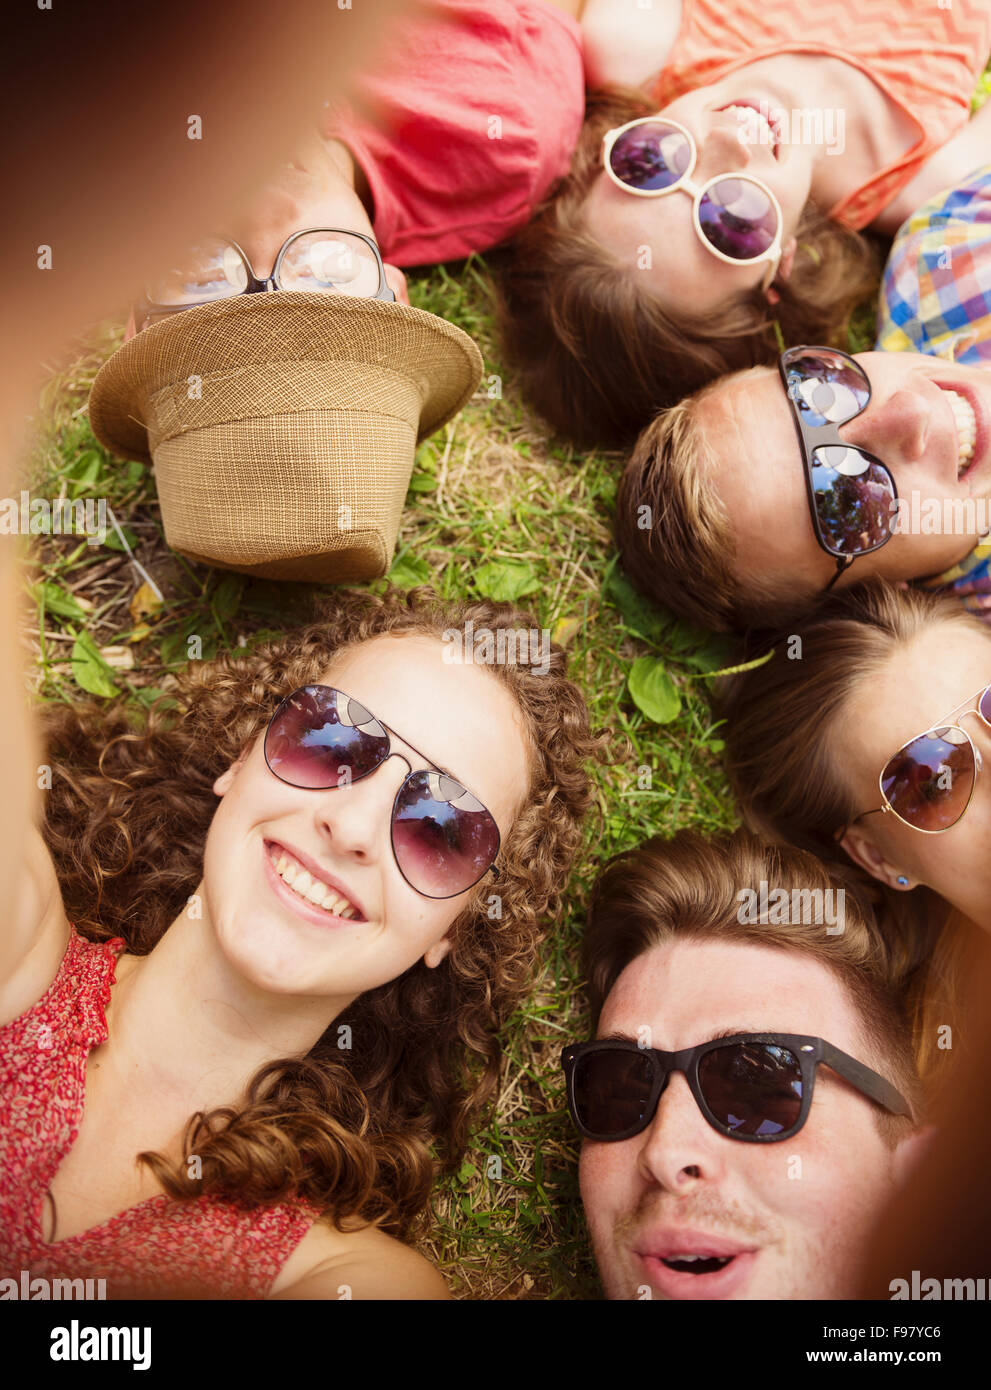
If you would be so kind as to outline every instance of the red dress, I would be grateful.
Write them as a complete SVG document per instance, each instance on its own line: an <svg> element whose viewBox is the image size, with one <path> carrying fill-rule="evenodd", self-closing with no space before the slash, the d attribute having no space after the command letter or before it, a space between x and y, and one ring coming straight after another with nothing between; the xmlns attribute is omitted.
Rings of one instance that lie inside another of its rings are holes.
<svg viewBox="0 0 991 1390"><path fill-rule="evenodd" d="M46 1192L79 1131L83 1111L87 1054L108 1037L105 1013L122 939L92 944L73 930L57 975L47 993L29 1010L0 1029L0 1277L20 1280L22 1271L48 1279L105 1279L107 1298L186 1296L196 1298L256 1299L266 1297L282 1266L316 1219L317 1210L303 1203L247 1208L209 1196L182 1203L160 1193L81 1233L48 1244L40 1223Z"/></svg>

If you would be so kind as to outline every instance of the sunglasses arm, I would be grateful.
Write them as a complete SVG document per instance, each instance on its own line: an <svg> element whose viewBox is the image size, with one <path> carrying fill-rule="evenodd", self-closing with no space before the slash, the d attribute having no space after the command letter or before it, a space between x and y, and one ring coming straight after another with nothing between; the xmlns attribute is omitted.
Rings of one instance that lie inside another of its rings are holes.
<svg viewBox="0 0 991 1390"><path fill-rule="evenodd" d="M871 1099L893 1114L913 1118L912 1110L905 1098L887 1081L880 1075L824 1040L821 1044L821 1061Z"/></svg>
<svg viewBox="0 0 991 1390"><path fill-rule="evenodd" d="M824 594L830 591L840 577L853 563L856 557L852 555L841 557L837 561L837 567L831 579L822 592Z"/></svg>

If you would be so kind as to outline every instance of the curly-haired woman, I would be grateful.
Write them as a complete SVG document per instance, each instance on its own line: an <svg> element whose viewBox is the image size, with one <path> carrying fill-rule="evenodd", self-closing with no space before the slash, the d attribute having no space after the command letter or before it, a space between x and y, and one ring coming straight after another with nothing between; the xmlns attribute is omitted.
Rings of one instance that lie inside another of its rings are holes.
<svg viewBox="0 0 991 1390"><path fill-rule="evenodd" d="M926 199L985 161L991 134L991 107L968 123L970 100L991 48L991 8L986 0L955 0L953 6L872 0L663 0L645 8L620 0L587 0L581 15L588 80L603 89L591 102L570 174L519 237L504 277L504 335L533 403L555 428L579 444L623 446L662 408L731 370L777 360L779 333L789 343L843 341L848 315L876 284L875 258L862 230L890 235Z"/></svg>
<svg viewBox="0 0 991 1390"><path fill-rule="evenodd" d="M458 1165L473 1118L499 1073L499 1028L526 991L541 933L563 890L590 795L584 762L602 749L558 647L534 661L483 665L460 657L451 633L531 629L531 619L508 604L444 602L430 591L338 592L309 627L183 670L168 701L139 718L118 705L47 706L43 723L50 777L40 829L28 831L9 893L0 993L0 1258L4 1273L105 1278L108 1296L443 1298L444 1281L404 1240L418 1232L436 1168ZM31 731L10 728L21 746Z"/></svg>

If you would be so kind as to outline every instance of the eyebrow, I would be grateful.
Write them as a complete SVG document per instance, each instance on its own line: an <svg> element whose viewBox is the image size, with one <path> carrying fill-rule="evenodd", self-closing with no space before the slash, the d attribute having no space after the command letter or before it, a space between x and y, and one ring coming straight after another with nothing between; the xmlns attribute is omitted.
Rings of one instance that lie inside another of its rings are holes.
<svg viewBox="0 0 991 1390"><path fill-rule="evenodd" d="M753 1027L731 1027L719 1031L712 1034L702 1042L717 1041L721 1039L736 1036L740 1034L756 1034L774 1032L774 1029L761 1029ZM610 1041L614 1040L638 1043L639 1039L621 1030L615 1030L602 1036L598 1041Z"/></svg>

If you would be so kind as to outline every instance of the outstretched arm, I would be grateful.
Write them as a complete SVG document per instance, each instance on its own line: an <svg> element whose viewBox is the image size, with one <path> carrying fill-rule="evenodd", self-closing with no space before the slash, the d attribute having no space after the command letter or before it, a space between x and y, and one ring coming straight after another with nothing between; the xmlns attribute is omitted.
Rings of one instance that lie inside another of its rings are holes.
<svg viewBox="0 0 991 1390"><path fill-rule="evenodd" d="M641 87L663 68L680 27L682 8L681 0L654 0L650 8L641 8L635 0L586 0L580 19L584 39L586 79L587 87L612 86Z"/></svg>

